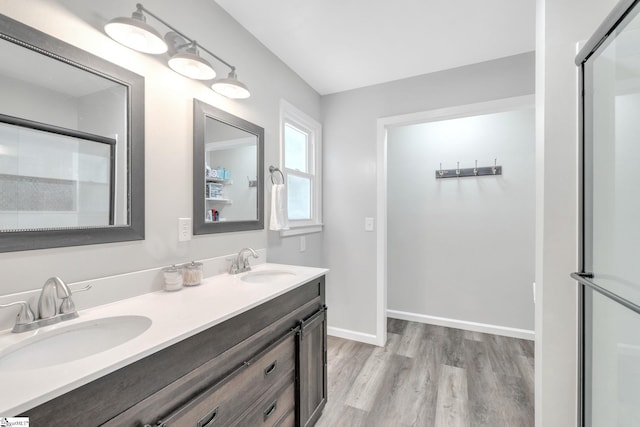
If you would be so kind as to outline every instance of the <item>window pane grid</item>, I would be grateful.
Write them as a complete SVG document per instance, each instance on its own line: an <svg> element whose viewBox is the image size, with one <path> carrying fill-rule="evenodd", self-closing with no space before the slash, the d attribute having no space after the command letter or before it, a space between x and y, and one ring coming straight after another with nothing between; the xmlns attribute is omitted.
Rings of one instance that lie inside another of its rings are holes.
<svg viewBox="0 0 640 427"><path fill-rule="evenodd" d="M285 123L284 130L284 134L285 142L284 146L285 156L285 168L296 170L303 172L310 172L309 163L309 154L310 150L309 143L309 134L295 127L288 123Z"/></svg>
<svg viewBox="0 0 640 427"><path fill-rule="evenodd" d="M288 216L289 220L312 220L312 180L309 178L292 174L287 174L287 192Z"/></svg>
<svg viewBox="0 0 640 427"><path fill-rule="evenodd" d="M320 164L315 162L321 162L321 125L313 119L286 102L281 101L281 165L285 177L288 218L291 229L284 233L303 234L308 226L321 226L321 214L322 210L320 196L322 182Z"/></svg>

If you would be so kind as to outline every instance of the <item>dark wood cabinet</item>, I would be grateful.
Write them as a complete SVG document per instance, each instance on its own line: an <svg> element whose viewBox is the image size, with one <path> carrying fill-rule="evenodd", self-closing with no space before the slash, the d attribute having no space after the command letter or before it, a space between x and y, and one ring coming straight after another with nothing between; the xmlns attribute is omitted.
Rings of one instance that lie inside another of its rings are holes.
<svg viewBox="0 0 640 427"><path fill-rule="evenodd" d="M199 394L186 404L154 424L163 427L186 426L195 426L200 427L213 426L253 425L251 426L272 425L281 417L295 409L293 394L295 382L295 336L298 329L294 329L252 359L247 361L226 378ZM263 416L259 423L256 419L261 413ZM289 388L291 393L285 393Z"/></svg>
<svg viewBox="0 0 640 427"><path fill-rule="evenodd" d="M296 406L298 419L297 425L304 427L314 425L320 416L327 400L327 337L326 330L327 326L326 307L324 307L300 323L298 334L298 366L297 370L298 382L298 401Z"/></svg>
<svg viewBox="0 0 640 427"><path fill-rule="evenodd" d="M326 400L326 333L325 280L322 276L213 327L21 414L29 417L32 425L52 425L120 427L124 426L205 427L232 426L311 426L317 420Z"/></svg>

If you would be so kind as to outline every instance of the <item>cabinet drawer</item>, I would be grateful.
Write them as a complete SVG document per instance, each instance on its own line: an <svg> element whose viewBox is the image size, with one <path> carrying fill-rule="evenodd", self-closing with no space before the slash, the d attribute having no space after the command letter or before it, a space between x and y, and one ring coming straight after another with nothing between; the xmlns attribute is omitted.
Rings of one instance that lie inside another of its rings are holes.
<svg viewBox="0 0 640 427"><path fill-rule="evenodd" d="M294 333L289 333L264 351L245 363L228 377L202 393L189 403L165 419L161 425L168 427L189 426L189 427L224 426L231 424L262 396L266 394L273 394L272 388L293 377L295 366L295 337Z"/></svg>
<svg viewBox="0 0 640 427"><path fill-rule="evenodd" d="M283 426L294 426L295 417L287 424L282 424L288 419L287 415L294 411L295 405L295 384L292 374L291 381L286 382L276 390L263 398L241 419L236 423L232 427L260 427Z"/></svg>
<svg viewBox="0 0 640 427"><path fill-rule="evenodd" d="M294 408L287 414L280 419L277 424L276 427L295 427L295 408Z"/></svg>

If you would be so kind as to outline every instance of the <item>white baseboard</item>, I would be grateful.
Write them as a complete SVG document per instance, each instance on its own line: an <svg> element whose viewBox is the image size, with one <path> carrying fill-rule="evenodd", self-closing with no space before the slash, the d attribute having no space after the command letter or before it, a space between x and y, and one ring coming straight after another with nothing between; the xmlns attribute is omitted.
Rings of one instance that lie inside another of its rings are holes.
<svg viewBox="0 0 640 427"><path fill-rule="evenodd" d="M329 326L327 329L327 334L331 336L337 337L374 345L379 345L377 335L363 333Z"/></svg>
<svg viewBox="0 0 640 427"><path fill-rule="evenodd" d="M473 331L529 340L535 340L535 331L507 327L481 323L459 320L426 315L406 312L393 310L387 310L387 317L397 319L429 324Z"/></svg>

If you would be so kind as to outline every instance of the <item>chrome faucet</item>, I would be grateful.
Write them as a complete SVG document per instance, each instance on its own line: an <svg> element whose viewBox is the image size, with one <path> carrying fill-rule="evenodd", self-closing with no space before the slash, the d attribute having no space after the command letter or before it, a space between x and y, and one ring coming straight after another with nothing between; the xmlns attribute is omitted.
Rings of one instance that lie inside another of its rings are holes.
<svg viewBox="0 0 640 427"><path fill-rule="evenodd" d="M251 269L248 258L248 254L251 254L256 259L259 257L255 250L251 248L244 248L239 251L236 258L232 263L229 270L229 274L237 274L243 272L250 271Z"/></svg>
<svg viewBox="0 0 640 427"><path fill-rule="evenodd" d="M77 318L77 312L74 304L71 298L71 291L67 285L58 277L51 277L44 283L38 302L38 319L48 319L58 315L71 314L75 313ZM56 303L56 296L62 300L59 309Z"/></svg>
<svg viewBox="0 0 640 427"><path fill-rule="evenodd" d="M8 307L18 305L21 307L16 319L12 332L18 333L32 330L66 320L70 320L79 316L71 297L72 293L69 287L58 277L51 277L44 284L38 301L36 317L26 301L19 301L0 306L0 308ZM88 284L86 287L75 291L78 292L88 290L93 286ZM60 305L57 304L56 297L61 300Z"/></svg>

